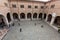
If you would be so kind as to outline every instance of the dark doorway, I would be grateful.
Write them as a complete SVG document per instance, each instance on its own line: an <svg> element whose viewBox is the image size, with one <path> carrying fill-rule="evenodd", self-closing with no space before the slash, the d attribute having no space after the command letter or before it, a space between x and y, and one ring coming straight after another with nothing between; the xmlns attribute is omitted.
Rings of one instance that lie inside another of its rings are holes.
<svg viewBox="0 0 60 40"><path fill-rule="evenodd" d="M9 23L11 20L10 13L7 13L7 18Z"/></svg>
<svg viewBox="0 0 60 40"><path fill-rule="evenodd" d="M27 16L28 19L31 19L31 13L28 13Z"/></svg>
<svg viewBox="0 0 60 40"><path fill-rule="evenodd" d="M42 13L40 13L39 16L39 18L42 18Z"/></svg>
<svg viewBox="0 0 60 40"><path fill-rule="evenodd" d="M34 13L33 16L33 18L37 18L37 13Z"/></svg>
<svg viewBox="0 0 60 40"><path fill-rule="evenodd" d="M44 19L46 19L46 13L44 13Z"/></svg>
<svg viewBox="0 0 60 40"><path fill-rule="evenodd" d="M0 28L4 28L5 25L6 27L5 20L4 22L5 18L3 15L0 15Z"/></svg>
<svg viewBox="0 0 60 40"><path fill-rule="evenodd" d="M42 13L40 13L39 16L39 18L43 19L42 18Z"/></svg>
<svg viewBox="0 0 60 40"><path fill-rule="evenodd" d="M60 16L57 16L55 19L54 24L59 25L60 25Z"/></svg>
<svg viewBox="0 0 60 40"><path fill-rule="evenodd" d="M25 14L23 13L21 13L20 16L21 19L25 19Z"/></svg>
<svg viewBox="0 0 60 40"><path fill-rule="evenodd" d="M50 13L48 16L48 20L46 21L51 22L52 16Z"/></svg>
<svg viewBox="0 0 60 40"><path fill-rule="evenodd" d="M13 17L14 19L18 19L18 14L17 13L13 13Z"/></svg>

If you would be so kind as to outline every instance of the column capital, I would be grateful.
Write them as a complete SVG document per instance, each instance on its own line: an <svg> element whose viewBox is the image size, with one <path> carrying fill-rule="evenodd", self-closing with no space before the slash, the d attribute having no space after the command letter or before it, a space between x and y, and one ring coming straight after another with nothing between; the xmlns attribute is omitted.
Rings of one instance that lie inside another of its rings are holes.
<svg viewBox="0 0 60 40"><path fill-rule="evenodd" d="M52 17L56 17L56 13L52 13Z"/></svg>

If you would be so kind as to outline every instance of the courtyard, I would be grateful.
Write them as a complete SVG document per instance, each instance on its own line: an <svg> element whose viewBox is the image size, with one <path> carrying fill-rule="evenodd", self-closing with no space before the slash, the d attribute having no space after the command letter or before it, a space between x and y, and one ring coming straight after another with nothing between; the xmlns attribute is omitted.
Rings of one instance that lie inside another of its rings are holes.
<svg viewBox="0 0 60 40"><path fill-rule="evenodd" d="M9 31L5 37L4 36L3 40L60 40L60 34L54 29L46 23L43 21L20 21L20 23L19 21L20 25L18 25L18 22L14 22L15 24L15 25L10 27ZM22 31L20 33L20 29L21 27ZM43 25L43 27L40 26Z"/></svg>

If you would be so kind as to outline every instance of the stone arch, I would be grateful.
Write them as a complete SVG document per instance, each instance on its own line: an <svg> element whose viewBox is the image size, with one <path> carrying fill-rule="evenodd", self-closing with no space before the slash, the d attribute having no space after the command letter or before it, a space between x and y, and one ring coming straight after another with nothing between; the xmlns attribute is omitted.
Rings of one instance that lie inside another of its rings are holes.
<svg viewBox="0 0 60 40"><path fill-rule="evenodd" d="M13 19L19 19L18 16L18 14L17 13L13 13Z"/></svg>
<svg viewBox="0 0 60 40"><path fill-rule="evenodd" d="M21 19L25 19L25 14L23 13L21 13L20 16Z"/></svg>
<svg viewBox="0 0 60 40"><path fill-rule="evenodd" d="M31 19L31 13L27 13L27 18L30 19Z"/></svg>
<svg viewBox="0 0 60 40"><path fill-rule="evenodd" d="M9 23L11 20L10 13L7 13L7 18Z"/></svg>
<svg viewBox="0 0 60 40"><path fill-rule="evenodd" d="M49 14L48 17L47 21L50 22L51 22L52 16L53 15Z"/></svg>
<svg viewBox="0 0 60 40"><path fill-rule="evenodd" d="M6 20L5 16L4 16L0 14L0 28L2 28L8 24L6 24Z"/></svg>
<svg viewBox="0 0 60 40"><path fill-rule="evenodd" d="M33 16L33 18L37 18L37 13L34 13Z"/></svg>

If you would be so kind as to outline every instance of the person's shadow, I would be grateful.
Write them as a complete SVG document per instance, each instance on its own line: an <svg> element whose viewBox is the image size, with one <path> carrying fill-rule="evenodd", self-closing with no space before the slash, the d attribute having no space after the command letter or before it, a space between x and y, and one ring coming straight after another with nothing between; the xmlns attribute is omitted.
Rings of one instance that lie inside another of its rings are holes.
<svg viewBox="0 0 60 40"><path fill-rule="evenodd" d="M41 29L42 28L45 26L41 25Z"/></svg>

